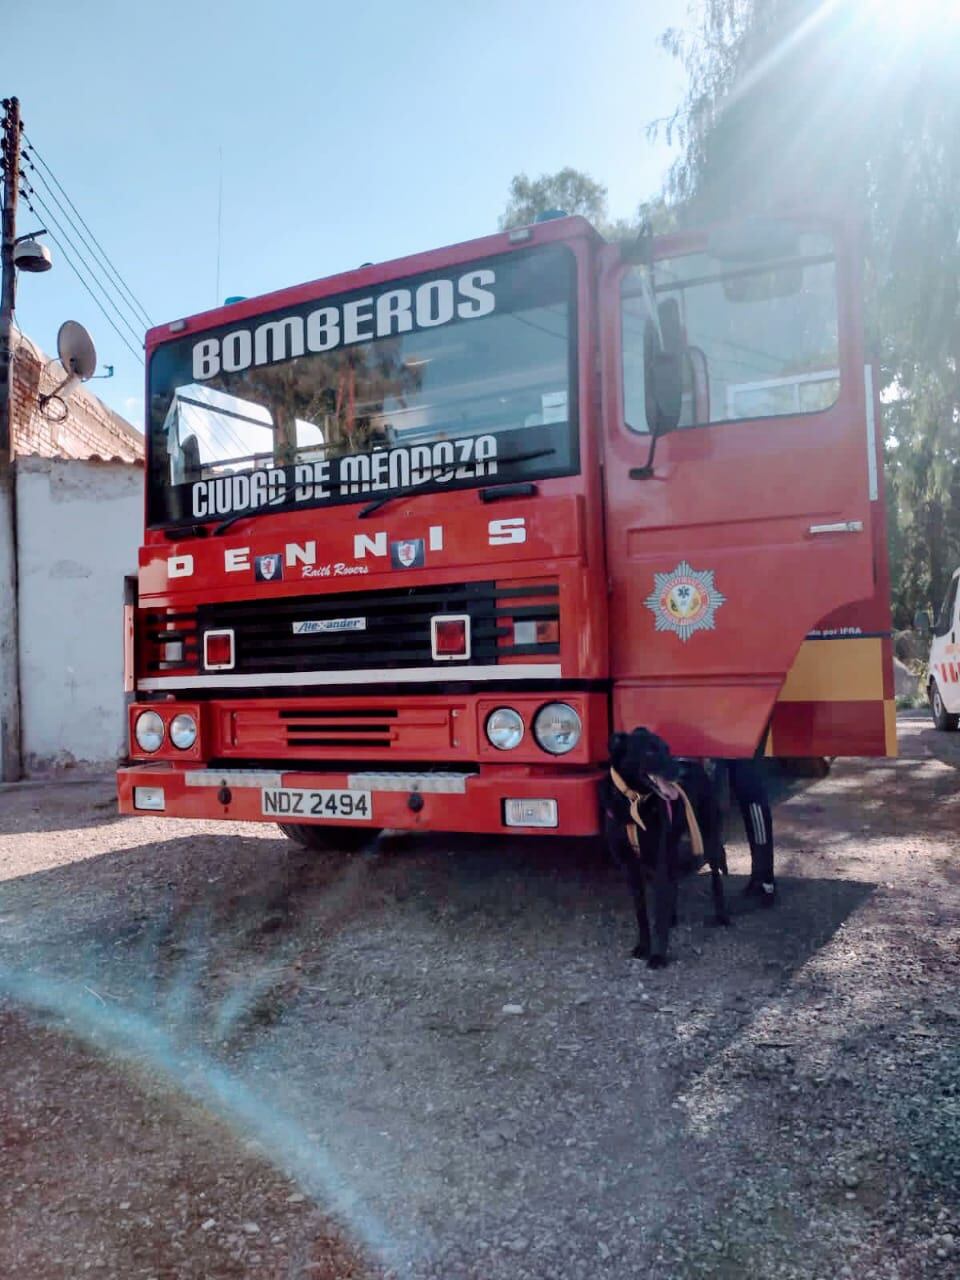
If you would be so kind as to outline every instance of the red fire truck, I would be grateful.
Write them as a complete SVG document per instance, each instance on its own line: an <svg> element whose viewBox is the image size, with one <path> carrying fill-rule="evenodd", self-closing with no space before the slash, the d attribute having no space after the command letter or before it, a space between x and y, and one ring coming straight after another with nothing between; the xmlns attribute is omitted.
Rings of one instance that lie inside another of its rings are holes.
<svg viewBox="0 0 960 1280"><path fill-rule="evenodd" d="M864 352L857 229L841 217L788 215L610 245L581 217L561 217L401 260L372 265L154 328L149 335L145 538L125 612L130 761L118 772L121 811L276 822L309 843L344 848L381 828L586 835L599 831L597 793L611 728L650 727L680 755L696 757L886 755L895 749L884 510L876 380Z"/></svg>

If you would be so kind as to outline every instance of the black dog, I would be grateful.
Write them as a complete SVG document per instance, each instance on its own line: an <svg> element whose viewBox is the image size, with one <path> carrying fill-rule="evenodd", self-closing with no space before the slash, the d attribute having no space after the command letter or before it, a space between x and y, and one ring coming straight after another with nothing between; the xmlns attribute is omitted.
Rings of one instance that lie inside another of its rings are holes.
<svg viewBox="0 0 960 1280"><path fill-rule="evenodd" d="M626 872L634 903L640 937L632 955L647 958L649 967L662 968L667 962L669 930L676 920L677 882L679 878L679 845L685 830L689 830L695 853L701 849L710 867L716 923L729 924L721 875L727 872L721 815L710 779L700 762L675 760L663 739L640 727L631 733L614 733L610 739L610 774L603 784L606 839L610 851Z"/></svg>

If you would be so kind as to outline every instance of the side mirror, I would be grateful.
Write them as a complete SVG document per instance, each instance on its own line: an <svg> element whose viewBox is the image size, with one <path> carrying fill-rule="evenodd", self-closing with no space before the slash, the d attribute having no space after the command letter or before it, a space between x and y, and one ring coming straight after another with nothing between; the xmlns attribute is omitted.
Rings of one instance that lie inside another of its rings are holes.
<svg viewBox="0 0 960 1280"><path fill-rule="evenodd" d="M732 303L749 303L794 296L802 291L803 266L783 261L795 258L801 253L801 239L795 224L774 218L754 217L739 222L731 223L715 228L708 237L708 254L731 269L721 282L725 299Z"/></svg>
<svg viewBox="0 0 960 1280"><path fill-rule="evenodd" d="M923 610L919 610L915 613L913 625L915 629L923 636L929 636L932 631L932 621L930 611Z"/></svg>
<svg viewBox="0 0 960 1280"><path fill-rule="evenodd" d="M682 415L684 371L688 360L677 299L668 298L657 306L657 325L651 318L646 321L644 332L644 351L646 418L650 433L650 446L645 464L629 470L630 478L645 479L653 476L656 447L659 437L677 429Z"/></svg>
<svg viewBox="0 0 960 1280"><path fill-rule="evenodd" d="M654 435L658 436L674 431L680 422L682 410L683 372L683 354L661 351L654 354L651 361L649 371L648 421Z"/></svg>
<svg viewBox="0 0 960 1280"><path fill-rule="evenodd" d="M686 350L686 357L689 363L690 385L692 400L692 426L710 423L710 388L709 367L706 354L700 347L688 346Z"/></svg>
<svg viewBox="0 0 960 1280"><path fill-rule="evenodd" d="M667 298L658 307L659 333L649 321L645 331L645 351L647 402L647 420L654 437L674 431L679 424L682 412L683 382L685 347L678 303L675 298Z"/></svg>

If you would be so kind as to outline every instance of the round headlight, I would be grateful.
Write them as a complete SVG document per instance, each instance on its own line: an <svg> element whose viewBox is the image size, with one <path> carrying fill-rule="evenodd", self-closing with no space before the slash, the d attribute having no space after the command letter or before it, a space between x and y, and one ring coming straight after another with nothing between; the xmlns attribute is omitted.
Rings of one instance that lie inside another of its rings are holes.
<svg viewBox="0 0 960 1280"><path fill-rule="evenodd" d="M558 755L567 753L576 747L582 734L582 722L577 712L569 705L562 703L550 703L541 708L534 719L533 728L534 736L541 747L550 753Z"/></svg>
<svg viewBox="0 0 960 1280"><path fill-rule="evenodd" d="M146 752L155 752L162 746L164 735L164 727L162 719L156 712L148 711L138 716L135 726L135 738L141 749Z"/></svg>
<svg viewBox="0 0 960 1280"><path fill-rule="evenodd" d="M510 708L498 708L489 715L486 722L486 734L492 745L502 750L509 750L518 746L524 736L524 725L521 716L514 710Z"/></svg>
<svg viewBox="0 0 960 1280"><path fill-rule="evenodd" d="M182 750L187 750L193 746L197 738L197 725L193 715L182 713L174 717L170 725L170 738L174 746Z"/></svg>

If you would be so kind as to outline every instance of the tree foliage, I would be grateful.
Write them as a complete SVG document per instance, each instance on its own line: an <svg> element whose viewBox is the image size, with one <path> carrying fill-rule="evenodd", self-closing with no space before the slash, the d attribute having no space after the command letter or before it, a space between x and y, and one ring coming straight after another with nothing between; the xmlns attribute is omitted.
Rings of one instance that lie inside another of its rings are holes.
<svg viewBox="0 0 960 1280"><path fill-rule="evenodd" d="M910 0L904 0L898 17L883 21L884 6L849 0L702 0L693 29L665 33L663 45L685 64L688 90L676 113L657 127L682 149L667 181L667 196L683 218L693 220L800 204L853 209L867 227L868 326L881 364L896 622L905 626L916 607L939 601L960 558L960 74L960 21L950 0L944 0L939 20L910 26Z"/></svg>
<svg viewBox="0 0 960 1280"><path fill-rule="evenodd" d="M534 221L536 216L551 209L560 209L567 213L584 216L596 225L607 220L607 188L573 167L566 167L553 174L544 174L534 180L521 172L511 180L509 203L499 223L502 229L525 225Z"/></svg>
<svg viewBox="0 0 960 1280"><path fill-rule="evenodd" d="M552 210L561 210L568 214L584 216L610 241L634 239L644 221L656 226L666 225L670 218L663 200L659 199L640 205L633 217L611 219L608 212L607 188L584 173L571 167L566 167L553 174L544 174L533 180L524 173L517 174L511 181L509 202L500 220L501 230L532 223L539 214Z"/></svg>

